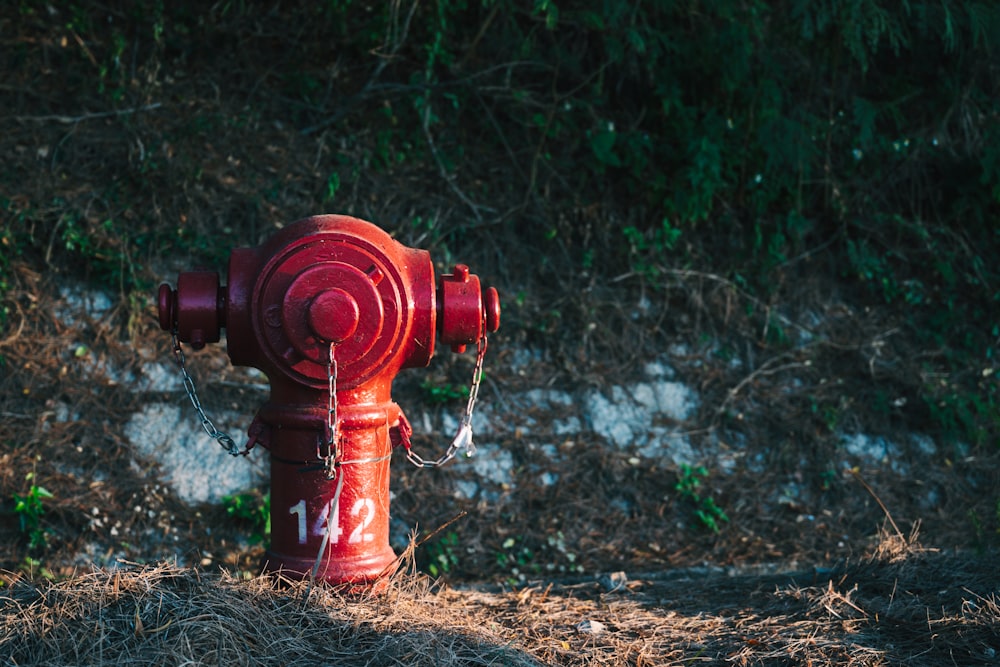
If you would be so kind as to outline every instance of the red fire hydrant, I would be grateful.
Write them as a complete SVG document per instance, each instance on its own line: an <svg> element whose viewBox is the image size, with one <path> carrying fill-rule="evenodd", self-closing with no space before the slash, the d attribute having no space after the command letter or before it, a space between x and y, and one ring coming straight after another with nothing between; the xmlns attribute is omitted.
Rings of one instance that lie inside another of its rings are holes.
<svg viewBox="0 0 1000 667"><path fill-rule="evenodd" d="M411 462L431 466L410 451L408 421L391 397L391 383L402 368L426 366L433 355L436 338L461 353L470 344L478 349L476 373L480 373L487 334L499 328L500 302L495 288L482 289L478 278L460 264L437 285L429 252L405 247L373 224L348 216L326 215L303 219L284 228L259 247L234 249L229 260L228 285L221 287L216 272L201 271L180 273L176 290L162 284L158 297L160 327L175 334L175 348L189 393L206 429L234 454L246 453L257 443L270 450L271 484L271 545L265 557L264 570L298 577L313 576L337 585L368 586L395 569L396 557L389 543L390 458L394 446L403 445ZM258 368L268 376L272 393L249 427L247 444L242 453L229 436L216 431L204 413L184 366L179 341L197 348L219 340L222 327L227 330L228 353L233 364ZM471 439L471 427L465 422L449 453Z"/></svg>

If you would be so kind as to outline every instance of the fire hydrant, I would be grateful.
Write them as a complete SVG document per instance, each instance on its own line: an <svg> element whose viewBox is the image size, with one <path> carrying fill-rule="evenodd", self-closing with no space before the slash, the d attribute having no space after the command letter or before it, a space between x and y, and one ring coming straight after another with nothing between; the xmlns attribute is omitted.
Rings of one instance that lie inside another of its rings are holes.
<svg viewBox="0 0 1000 667"><path fill-rule="evenodd" d="M349 216L325 215L304 219L287 226L258 247L234 249L229 260L227 285L221 287L217 272L204 271L180 273L176 290L165 284L160 287L158 303L160 327L172 332L188 392L207 430L234 454L247 453L257 443L270 451L271 541L262 569L294 577L310 576L338 585L366 588L394 571L397 558L389 543L390 459L394 447L404 445L409 459L419 465L435 465L411 453L410 427L399 406L391 400L391 384L401 369L428 365L437 340L460 352L475 344L478 351L476 373L480 373L487 334L499 328L500 301L494 288L482 289L478 278L461 264L437 283L428 251L405 247L373 224ZM249 440L241 453L230 437L215 430L201 407L180 353L180 341L197 348L219 341L225 327L231 363L263 370L270 382L270 398L258 411L248 431ZM471 426L466 423L448 453L471 441Z"/></svg>

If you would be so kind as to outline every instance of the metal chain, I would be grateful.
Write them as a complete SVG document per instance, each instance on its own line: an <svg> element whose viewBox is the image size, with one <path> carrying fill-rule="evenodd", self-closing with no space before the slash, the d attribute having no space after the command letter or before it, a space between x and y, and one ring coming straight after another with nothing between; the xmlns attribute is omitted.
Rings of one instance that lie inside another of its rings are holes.
<svg viewBox="0 0 1000 667"><path fill-rule="evenodd" d="M324 558L329 543L335 517L339 514L339 504L344 482L343 466L376 463L391 459L391 451L382 456L361 459L343 460L339 448L339 421L336 389L338 378L338 367L335 357L335 343L330 343L327 368L328 390L328 409L323 436L317 454L323 461L323 469L328 480L336 479L335 491L327 507L326 524L310 576L310 583L305 595L308 597Z"/></svg>
<svg viewBox="0 0 1000 667"><path fill-rule="evenodd" d="M339 464L338 402L337 401L336 388L338 376L338 368L335 356L335 343L331 342L329 348L327 369L328 389L328 410L326 422L324 426L324 439L319 457L323 459L326 477L331 480L336 477Z"/></svg>
<svg viewBox="0 0 1000 667"><path fill-rule="evenodd" d="M197 393L193 379L187 370L185 358L176 330L172 333L173 345L173 351L176 362L180 369L182 375L184 388L201 421L201 425L208 436L214 439L233 456L245 456L249 453L249 449L241 450L233 439L228 433L218 430L203 409Z"/></svg>
<svg viewBox="0 0 1000 667"><path fill-rule="evenodd" d="M477 344L477 358L475 366L467 404L456 435L444 454L436 460L428 461L422 458L411 449L408 437L404 437L403 444L406 449L407 458L415 467L424 468L440 467L455 457L459 451L464 449L466 458L474 455L476 450L473 440L472 417L477 399L482 378L482 370L487 344L487 339L484 335Z"/></svg>

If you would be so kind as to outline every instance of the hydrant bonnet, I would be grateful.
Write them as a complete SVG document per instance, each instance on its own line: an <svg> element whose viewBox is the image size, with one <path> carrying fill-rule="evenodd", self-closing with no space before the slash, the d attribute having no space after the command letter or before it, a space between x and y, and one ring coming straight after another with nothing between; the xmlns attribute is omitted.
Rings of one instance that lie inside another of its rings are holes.
<svg viewBox="0 0 1000 667"><path fill-rule="evenodd" d="M230 349L234 363L259 364L258 352L263 352L267 360L265 371L277 371L300 383L318 387L325 386L328 343L335 342L340 363L340 387L349 388L363 384L388 370L426 365L433 353L437 314L433 269L428 252L404 247L372 224L344 216L319 216L291 224L259 248L233 254L230 261L230 291L226 319L254 332L255 344L247 347L240 339ZM232 284L252 285L251 289L232 291Z"/></svg>

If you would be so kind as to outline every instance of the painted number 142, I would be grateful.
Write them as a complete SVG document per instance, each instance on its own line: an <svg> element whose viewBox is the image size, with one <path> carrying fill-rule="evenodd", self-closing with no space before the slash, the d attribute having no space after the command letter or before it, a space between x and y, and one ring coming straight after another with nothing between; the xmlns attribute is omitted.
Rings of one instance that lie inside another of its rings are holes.
<svg viewBox="0 0 1000 667"><path fill-rule="evenodd" d="M297 516L298 528L298 544L306 544L309 535L322 538L326 531L328 517L331 530L329 542L337 545L344 530L340 525L340 516L339 505L333 508L333 516L329 517L332 501L327 505L309 527L306 509L306 502L303 498L289 509L289 514ZM350 518L359 519L348 538L348 544L359 544L373 541L375 536L366 530L374 519L375 509L374 502L369 498L358 498L350 510Z"/></svg>

